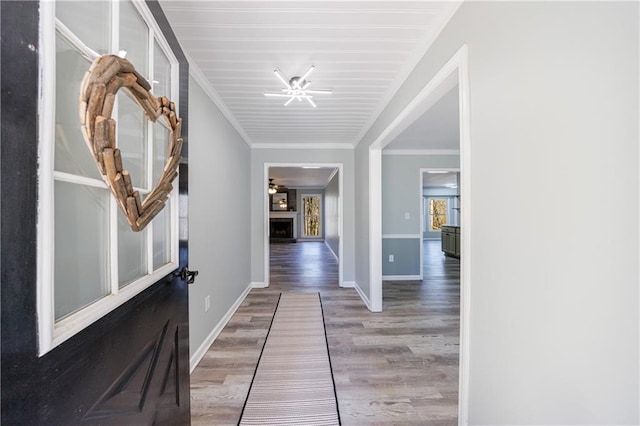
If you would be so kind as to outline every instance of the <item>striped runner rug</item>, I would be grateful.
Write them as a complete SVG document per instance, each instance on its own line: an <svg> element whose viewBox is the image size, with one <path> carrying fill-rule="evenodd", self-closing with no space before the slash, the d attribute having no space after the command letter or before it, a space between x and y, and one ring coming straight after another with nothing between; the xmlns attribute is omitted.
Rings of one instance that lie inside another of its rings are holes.
<svg viewBox="0 0 640 426"><path fill-rule="evenodd" d="M239 425L340 425L340 420L327 343L320 293L281 293L280 298L254 376L240 420Z"/></svg>

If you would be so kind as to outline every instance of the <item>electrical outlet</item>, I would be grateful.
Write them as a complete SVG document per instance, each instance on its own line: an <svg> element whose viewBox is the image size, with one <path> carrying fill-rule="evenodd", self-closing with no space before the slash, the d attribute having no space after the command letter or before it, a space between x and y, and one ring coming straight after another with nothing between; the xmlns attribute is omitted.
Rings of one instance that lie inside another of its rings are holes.
<svg viewBox="0 0 640 426"><path fill-rule="evenodd" d="M394 255L392 254L390 255L389 256L389 261L390 263L394 262Z"/></svg>
<svg viewBox="0 0 640 426"><path fill-rule="evenodd" d="M205 298L205 312L207 312L210 308L210 295L207 295Z"/></svg>
<svg viewBox="0 0 640 426"><path fill-rule="evenodd" d="M405 212L405 219L410 219L410 214L409 212Z"/></svg>

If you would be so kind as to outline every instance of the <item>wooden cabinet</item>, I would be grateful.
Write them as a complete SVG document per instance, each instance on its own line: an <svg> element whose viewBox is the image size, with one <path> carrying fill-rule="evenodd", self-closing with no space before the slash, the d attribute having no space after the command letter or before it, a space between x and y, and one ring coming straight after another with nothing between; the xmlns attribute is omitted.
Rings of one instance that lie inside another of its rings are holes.
<svg viewBox="0 0 640 426"><path fill-rule="evenodd" d="M445 255L460 258L460 227L458 226L446 225L441 227L441 231L442 249Z"/></svg>

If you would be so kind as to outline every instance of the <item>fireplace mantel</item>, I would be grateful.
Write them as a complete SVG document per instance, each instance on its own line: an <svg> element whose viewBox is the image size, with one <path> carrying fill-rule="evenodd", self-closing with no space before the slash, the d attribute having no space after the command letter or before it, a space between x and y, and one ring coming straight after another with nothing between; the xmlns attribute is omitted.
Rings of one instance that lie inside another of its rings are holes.
<svg viewBox="0 0 640 426"><path fill-rule="evenodd" d="M270 211L269 214L269 218L292 218L293 220L293 238L296 239L297 237L297 220L298 212L284 211Z"/></svg>

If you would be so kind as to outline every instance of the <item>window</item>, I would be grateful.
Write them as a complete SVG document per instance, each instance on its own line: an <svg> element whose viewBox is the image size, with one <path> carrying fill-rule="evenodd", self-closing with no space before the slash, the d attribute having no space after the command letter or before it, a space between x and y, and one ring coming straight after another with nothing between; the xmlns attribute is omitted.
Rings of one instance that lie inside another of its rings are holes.
<svg viewBox="0 0 640 426"><path fill-rule="evenodd" d="M302 237L321 237L321 195L317 194L311 195L302 195L303 221Z"/></svg>
<svg viewBox="0 0 640 426"><path fill-rule="evenodd" d="M448 224L448 212L447 199L442 199L430 198L428 202L429 220L429 231L437 231L441 230L441 226Z"/></svg>
<svg viewBox="0 0 640 426"><path fill-rule="evenodd" d="M133 233L98 171L81 133L77 111L78 93L81 82L93 59L102 54L126 51L126 58L151 82L154 96L166 96L178 104L177 62L143 1L114 1L94 2L61 1L42 3L42 45L40 57L42 79L40 106L41 123L40 136L38 262L38 312L40 351L42 355L136 295L177 267L178 235L177 193L170 196L165 207L142 232ZM162 172L169 131L160 120L156 123L150 123L124 89L117 94L113 115L117 123L117 143L121 151L124 168L131 172L134 187L143 196L149 193Z"/></svg>

